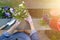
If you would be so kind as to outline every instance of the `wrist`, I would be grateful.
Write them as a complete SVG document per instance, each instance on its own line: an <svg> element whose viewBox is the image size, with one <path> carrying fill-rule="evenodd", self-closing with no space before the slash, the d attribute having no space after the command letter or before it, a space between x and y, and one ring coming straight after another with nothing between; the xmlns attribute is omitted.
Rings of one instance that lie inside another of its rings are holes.
<svg viewBox="0 0 60 40"><path fill-rule="evenodd" d="M31 35L37 32L36 30L32 30L30 34Z"/></svg>
<svg viewBox="0 0 60 40"><path fill-rule="evenodd" d="M31 32L33 30L35 30L35 28L33 24L34 23L29 23L31 28Z"/></svg>

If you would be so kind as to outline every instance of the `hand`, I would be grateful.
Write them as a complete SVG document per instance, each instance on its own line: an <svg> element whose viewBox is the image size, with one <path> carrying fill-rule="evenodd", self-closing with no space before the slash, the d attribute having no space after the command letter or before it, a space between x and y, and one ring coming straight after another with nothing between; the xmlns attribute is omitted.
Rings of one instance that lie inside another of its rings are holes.
<svg viewBox="0 0 60 40"><path fill-rule="evenodd" d="M28 22L29 22L31 29L31 31L35 30L32 19L30 15L29 14L27 18L24 19Z"/></svg>
<svg viewBox="0 0 60 40"><path fill-rule="evenodd" d="M31 24L32 23L33 23L32 19L30 15L29 14L27 18L24 19Z"/></svg>
<svg viewBox="0 0 60 40"><path fill-rule="evenodd" d="M17 22L8 30L6 31L11 34L12 34L19 25L21 23L19 21L15 21Z"/></svg>

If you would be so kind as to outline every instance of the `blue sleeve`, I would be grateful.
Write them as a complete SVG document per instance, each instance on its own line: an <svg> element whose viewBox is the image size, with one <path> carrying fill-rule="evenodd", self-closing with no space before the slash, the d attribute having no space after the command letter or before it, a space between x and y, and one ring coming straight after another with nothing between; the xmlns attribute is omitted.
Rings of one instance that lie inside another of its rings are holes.
<svg viewBox="0 0 60 40"><path fill-rule="evenodd" d="M11 35L7 32L5 32L0 36L0 40L2 40L6 39Z"/></svg>
<svg viewBox="0 0 60 40"><path fill-rule="evenodd" d="M38 34L36 30L35 30L31 32L31 36L30 34L32 40L40 40Z"/></svg>

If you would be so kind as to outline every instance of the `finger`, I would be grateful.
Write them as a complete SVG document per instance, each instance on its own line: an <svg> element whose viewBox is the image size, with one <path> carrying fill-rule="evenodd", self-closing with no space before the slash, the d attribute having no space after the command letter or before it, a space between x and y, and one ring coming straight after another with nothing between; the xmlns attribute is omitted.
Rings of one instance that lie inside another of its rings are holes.
<svg viewBox="0 0 60 40"><path fill-rule="evenodd" d="M19 25L21 22L17 20L16 23L17 24Z"/></svg>
<svg viewBox="0 0 60 40"><path fill-rule="evenodd" d="M20 23L19 21L15 21L17 22L9 29L16 29L16 27L18 27Z"/></svg>
<svg viewBox="0 0 60 40"><path fill-rule="evenodd" d="M19 21L15 21L17 22L8 30L6 31L10 33L14 32L15 29L19 26L20 22Z"/></svg>

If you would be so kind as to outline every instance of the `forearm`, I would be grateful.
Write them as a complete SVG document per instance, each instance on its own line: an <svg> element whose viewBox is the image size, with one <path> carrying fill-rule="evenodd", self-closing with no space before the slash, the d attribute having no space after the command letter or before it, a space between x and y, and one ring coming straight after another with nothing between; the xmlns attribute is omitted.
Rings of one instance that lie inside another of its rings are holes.
<svg viewBox="0 0 60 40"><path fill-rule="evenodd" d="M11 36L11 34L15 31L16 27L21 23L16 21L16 23L7 31L3 33L0 37L2 39L9 38L7 37Z"/></svg>
<svg viewBox="0 0 60 40"><path fill-rule="evenodd" d="M35 30L35 28L33 24L34 23L30 23L31 31L34 30Z"/></svg>
<svg viewBox="0 0 60 40"><path fill-rule="evenodd" d="M30 36L32 40L39 40L38 32L37 31L34 27L32 23L30 26L31 26L31 31Z"/></svg>
<svg viewBox="0 0 60 40"><path fill-rule="evenodd" d="M39 38L38 33L33 24L34 23L30 23L31 31L30 35L32 40L39 40Z"/></svg>
<svg viewBox="0 0 60 40"><path fill-rule="evenodd" d="M37 30L36 30L32 28L30 35L31 39L34 40L39 40L39 38Z"/></svg>

